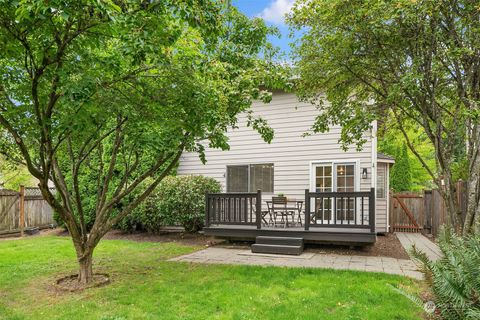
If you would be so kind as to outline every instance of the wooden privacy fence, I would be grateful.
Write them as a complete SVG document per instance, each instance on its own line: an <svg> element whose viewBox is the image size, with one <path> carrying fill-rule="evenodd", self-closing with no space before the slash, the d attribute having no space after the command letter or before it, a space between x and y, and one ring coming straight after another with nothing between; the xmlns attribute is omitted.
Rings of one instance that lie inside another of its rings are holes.
<svg viewBox="0 0 480 320"><path fill-rule="evenodd" d="M406 192L396 193L390 193L390 206L389 210L390 232L420 232L429 233L437 236L440 230L441 226L445 224L447 220L447 211L443 199L438 190L426 190L419 193ZM464 215L466 211L465 183L461 181L456 184L456 195Z"/></svg>
<svg viewBox="0 0 480 320"><path fill-rule="evenodd" d="M18 233L23 234L23 230L26 228L38 227L39 228L45 228L55 223L53 217L53 210L43 198L39 189L30 187L21 187L19 191L0 189L0 236Z"/></svg>

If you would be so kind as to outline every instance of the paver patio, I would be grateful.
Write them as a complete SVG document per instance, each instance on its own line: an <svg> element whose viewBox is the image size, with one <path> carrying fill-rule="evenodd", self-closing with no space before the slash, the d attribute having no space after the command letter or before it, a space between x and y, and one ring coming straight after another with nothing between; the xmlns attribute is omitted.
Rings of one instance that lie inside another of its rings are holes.
<svg viewBox="0 0 480 320"><path fill-rule="evenodd" d="M407 252L411 249L413 245L418 249L426 254L428 258L434 261L438 260L442 254L440 249L437 244L436 244L422 234L420 233L407 233L397 232L396 235L402 245Z"/></svg>
<svg viewBox="0 0 480 320"><path fill-rule="evenodd" d="M189 254L170 259L170 261L179 261L212 264L237 264L252 265L275 266L294 267L317 268L324 268L378 272L407 276L417 279L422 279L423 275L418 271L417 267L413 261L405 259L398 259L386 257L356 256L352 256L332 254L322 254L305 251L302 255L297 256L262 254L251 253L250 249L236 249L217 247L211 247L206 249Z"/></svg>

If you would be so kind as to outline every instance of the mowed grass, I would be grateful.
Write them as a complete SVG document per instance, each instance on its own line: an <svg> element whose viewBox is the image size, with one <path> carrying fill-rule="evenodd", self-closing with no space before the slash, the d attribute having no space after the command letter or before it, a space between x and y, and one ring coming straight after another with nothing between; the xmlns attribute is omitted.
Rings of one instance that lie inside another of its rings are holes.
<svg viewBox="0 0 480 320"><path fill-rule="evenodd" d="M113 282L107 286L74 293L60 292L51 286L57 278L77 272L71 240L66 237L43 236L19 240L0 241L0 319L206 319L421 319L421 309L391 287L400 286L413 293L419 290L416 282L406 278L382 274L332 270L266 267L210 265L202 265L165 261L171 257L187 253L200 249L172 243L145 243L117 240L103 240L95 252L95 271L109 273Z"/></svg>

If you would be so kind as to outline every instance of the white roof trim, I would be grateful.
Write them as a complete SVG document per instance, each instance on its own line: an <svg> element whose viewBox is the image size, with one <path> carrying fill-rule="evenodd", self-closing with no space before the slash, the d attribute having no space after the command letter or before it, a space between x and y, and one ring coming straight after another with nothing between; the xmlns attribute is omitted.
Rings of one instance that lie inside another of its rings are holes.
<svg viewBox="0 0 480 320"><path fill-rule="evenodd" d="M384 163L389 163L394 164L395 162L395 160L386 159L378 158L377 157L377 162Z"/></svg>

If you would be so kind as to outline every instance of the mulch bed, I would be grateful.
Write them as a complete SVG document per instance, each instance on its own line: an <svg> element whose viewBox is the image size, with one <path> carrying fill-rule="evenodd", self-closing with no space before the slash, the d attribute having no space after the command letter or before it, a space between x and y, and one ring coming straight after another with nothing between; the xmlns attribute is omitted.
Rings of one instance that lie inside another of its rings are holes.
<svg viewBox="0 0 480 320"><path fill-rule="evenodd" d="M131 233L118 230L112 230L105 235L102 239L113 239L128 240L142 242L173 242L185 245L202 246L210 246L219 245L223 247L234 248L249 248L252 242L227 241L210 236L206 236L198 233L194 234L177 231L167 231L159 233L135 232ZM305 249L309 252L328 254L350 255L369 256L390 257L400 259L409 259L409 257L394 233L388 233L384 235L378 235L377 240L375 244L361 247L355 247L335 245L306 244ZM69 232L57 230L57 235L63 235L67 236Z"/></svg>
<svg viewBox="0 0 480 320"><path fill-rule="evenodd" d="M208 236L198 233L187 233L181 230L168 230L157 233L139 232L141 231L133 232L127 232L119 230L111 230L101 239L114 240L127 240L141 242L147 242L164 243L171 242L191 246L212 246L224 242L224 240ZM68 231L61 229L57 229L52 233L58 236L69 236Z"/></svg>
<svg viewBox="0 0 480 320"><path fill-rule="evenodd" d="M306 244L304 249L308 252L323 254L353 255L362 256L368 256L389 257L399 259L410 259L400 242L395 234L390 233L383 235L378 235L377 240L375 244L361 247L353 247L341 245L321 244ZM243 248L248 249L252 243L248 242L233 241L220 244L220 246L227 248L234 248L238 249Z"/></svg>
<svg viewBox="0 0 480 320"><path fill-rule="evenodd" d="M225 241L223 240L197 233L193 234L180 231L167 231L159 233L135 232L131 233L118 230L112 230L105 235L102 239L116 240L114 239L128 240L142 242L171 242L178 243L186 245L195 246L211 246Z"/></svg>
<svg viewBox="0 0 480 320"><path fill-rule="evenodd" d="M94 274L92 282L87 285L83 284L78 281L78 276L76 273L75 275L71 275L60 279L55 282L55 287L63 291L75 292L91 288L103 286L109 284L110 282L109 276L106 274Z"/></svg>
<svg viewBox="0 0 480 320"><path fill-rule="evenodd" d="M389 257L399 259L410 259L407 253L394 233L388 233L384 235L378 235L376 243L372 245L361 247L356 247L352 248L347 246L325 245L310 245L306 246L307 250L312 252L330 254L348 255L371 256L376 256Z"/></svg>

